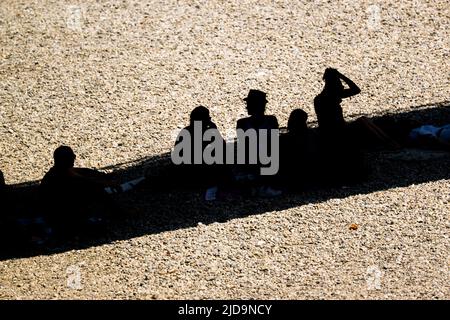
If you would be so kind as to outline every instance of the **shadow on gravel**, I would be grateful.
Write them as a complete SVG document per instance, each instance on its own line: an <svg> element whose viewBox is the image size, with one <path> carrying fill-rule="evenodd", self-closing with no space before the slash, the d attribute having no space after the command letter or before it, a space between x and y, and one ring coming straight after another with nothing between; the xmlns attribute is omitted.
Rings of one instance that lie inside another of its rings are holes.
<svg viewBox="0 0 450 320"><path fill-rule="evenodd" d="M358 194L366 194L383 190L445 179L450 179L450 154L445 152L424 152L405 149L399 151L371 150L366 153L371 169L370 177L366 182L351 186L321 189L285 194L277 198L267 199L244 197L238 193L229 193L222 199L212 202L204 202L204 189L186 188L177 187L176 181L165 181L164 186L154 184L150 181L146 184L130 192L117 195L117 202L128 211L127 215L110 223L105 229L93 235L83 236L79 239L57 245L38 247L23 246L19 247L7 239L3 240L0 246L0 260L50 254L91 247L150 234L196 226L200 223L209 224L262 213L282 210L310 203L316 203L335 198L343 198ZM146 174L157 176L164 172L170 164L169 154L163 154L99 169L109 172L113 172L123 181ZM379 115L371 118L374 122L382 119L395 122L402 119L417 120L423 123L439 125L450 123L450 105L448 101L441 103L416 107L405 113ZM19 211L32 201L38 181L10 186Z"/></svg>

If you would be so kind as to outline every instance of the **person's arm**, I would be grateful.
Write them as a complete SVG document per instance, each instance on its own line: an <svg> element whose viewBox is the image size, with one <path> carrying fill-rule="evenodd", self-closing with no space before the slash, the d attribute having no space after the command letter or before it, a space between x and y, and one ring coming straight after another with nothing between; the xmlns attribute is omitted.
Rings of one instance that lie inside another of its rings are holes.
<svg viewBox="0 0 450 320"><path fill-rule="evenodd" d="M74 168L69 169L69 174L70 176L81 180L90 183L103 187L115 187L119 185L119 183L110 178L107 174L94 170L90 169L80 168Z"/></svg>
<svg viewBox="0 0 450 320"><path fill-rule="evenodd" d="M344 89L342 96L342 98L347 98L358 94L362 91L361 90L354 82L344 75L338 71L337 71L339 78L345 82L349 88L348 89Z"/></svg>
<svg viewBox="0 0 450 320"><path fill-rule="evenodd" d="M383 143L389 147L393 149L400 149L401 145L386 133L372 121L368 118L364 116L357 119L358 122L375 137L377 138L377 140Z"/></svg>

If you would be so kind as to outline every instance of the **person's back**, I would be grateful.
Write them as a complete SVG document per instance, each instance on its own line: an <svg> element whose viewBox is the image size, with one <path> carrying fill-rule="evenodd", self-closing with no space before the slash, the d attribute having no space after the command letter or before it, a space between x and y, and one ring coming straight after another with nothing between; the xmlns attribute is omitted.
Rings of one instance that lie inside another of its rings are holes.
<svg viewBox="0 0 450 320"><path fill-rule="evenodd" d="M322 93L315 97L314 102L314 107L318 122L319 129L322 134L327 135L331 135L339 133L344 129L345 125L345 121L343 116L343 112L342 108L340 104L342 100L337 96L331 95L324 93Z"/></svg>
<svg viewBox="0 0 450 320"><path fill-rule="evenodd" d="M238 146L242 144L246 147L238 150L245 150L245 164L241 166L239 175L246 176L251 180L255 180L261 185L252 189L252 193L265 197L271 197L280 195L281 191L273 189L267 184L271 184L273 177L260 175L260 171L263 165L260 158L261 146L265 145L265 150L267 155L273 156L272 145L274 134L278 135L279 126L276 117L272 115L265 115L265 110L267 102L266 93L259 90L250 89L248 96L244 99L249 117L243 118L238 120L236 125ZM256 164L250 156L254 151L256 154ZM266 141L261 140L263 131L264 130ZM251 138L253 135L257 140Z"/></svg>
<svg viewBox="0 0 450 320"><path fill-rule="evenodd" d="M250 90L248 96L244 100L246 103L246 107L249 117L238 119L236 127L238 132L237 137L240 137L239 131L247 132L249 130L255 130L256 138L256 148L259 155L260 137L260 130L266 130L267 136L266 134L269 153L271 153L271 145L270 145L272 130L276 130L280 128L276 117L272 115L265 115L265 110L267 102L265 93L258 90ZM250 146L246 144L246 153L248 158Z"/></svg>
<svg viewBox="0 0 450 320"><path fill-rule="evenodd" d="M337 142L341 139L345 139L345 129L346 123L343 114L341 103L343 99L359 94L361 90L359 88L355 83L335 69L331 68L327 68L324 73L323 78L325 84L322 91L314 100L314 106L318 121L319 131L323 138L325 143L329 141L331 145ZM342 81L348 86L347 90L343 87Z"/></svg>
<svg viewBox="0 0 450 320"><path fill-rule="evenodd" d="M94 214L102 216L116 213L116 209L110 201L105 189L108 186L115 186L114 182L109 180L106 174L91 169L83 168L74 168L74 162L76 157L71 148L66 146L59 146L54 153L54 165L45 175L41 181L39 189L41 207L46 218L49 223L58 229L68 230L77 232L81 224L86 223L87 219L93 216L92 206L99 210Z"/></svg>
<svg viewBox="0 0 450 320"><path fill-rule="evenodd" d="M286 133L280 136L280 176L283 182L287 184L291 187L299 188L308 185L314 184L313 178L318 159L318 138L314 131L307 126L307 113L300 109L296 109L290 114Z"/></svg>
<svg viewBox="0 0 450 320"><path fill-rule="evenodd" d="M76 170L75 168L69 169L64 168L52 167L44 176L41 182L40 187L42 191L48 199L53 199L53 201L62 202L72 201L84 194L88 195L88 183L82 178L75 175Z"/></svg>
<svg viewBox="0 0 450 320"><path fill-rule="evenodd" d="M279 127L278 122L276 117L272 115L267 115L261 114L263 115L255 115L248 117L239 119L237 122L237 129L247 130L250 129L258 130L263 129L269 130L274 129L278 129Z"/></svg>
<svg viewBox="0 0 450 320"><path fill-rule="evenodd" d="M190 118L190 122L188 126L181 130L176 139L174 149L172 153L172 160L175 164L172 170L179 182L176 184L192 187L207 187L205 200L214 200L219 186L223 185L227 179L228 174L224 164L226 151L225 146L225 141L221 135L214 122L212 122L209 111L205 106L198 106L191 111ZM185 154L188 150L190 154L189 158ZM205 139L205 135L211 135L211 136ZM222 154L217 148L222 149ZM204 158L207 153L208 159Z"/></svg>
<svg viewBox="0 0 450 320"><path fill-rule="evenodd" d="M76 173L76 168L74 168L74 162L76 157L71 148L66 146L61 146L56 149L54 153L54 165L44 176L40 184L40 188L45 200L54 202L65 203L74 201L80 194L85 192L88 193L83 178Z"/></svg>
<svg viewBox="0 0 450 320"><path fill-rule="evenodd" d="M195 164L195 152L200 152L200 154L196 157L200 158L201 162L200 164L204 164L203 154L205 150L212 142L210 141L206 141L202 138L207 130L215 130L215 136L220 140L219 143L224 147L225 142L217 128L217 127L213 121L212 123L208 108L201 106L198 107L194 108L190 115L190 121L189 125L182 129L180 133L177 137L175 141L175 146L181 143L183 143L183 139L188 136L190 140L189 146L190 156L190 164ZM196 149L196 143L201 142L200 144L201 146L199 150ZM180 151L181 154L178 156L183 156L183 151ZM196 130L195 128L197 125L200 130ZM213 154L214 157L214 151Z"/></svg>
<svg viewBox="0 0 450 320"><path fill-rule="evenodd" d="M277 118L272 115L257 114L259 115L253 115L249 117L239 119L236 126L237 130L243 130L244 133L248 130L255 130L256 138L256 151L259 155L259 149L261 144L260 135L260 130L266 130L267 148L270 155L272 150L271 141L272 141L271 136L274 133L270 130L279 129ZM249 156L250 145L246 145L246 160ZM239 140L239 134L238 137Z"/></svg>

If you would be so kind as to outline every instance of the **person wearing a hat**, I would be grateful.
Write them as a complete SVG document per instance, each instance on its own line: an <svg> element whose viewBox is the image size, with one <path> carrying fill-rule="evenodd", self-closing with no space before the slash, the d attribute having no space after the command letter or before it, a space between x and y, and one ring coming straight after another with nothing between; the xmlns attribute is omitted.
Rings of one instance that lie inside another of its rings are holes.
<svg viewBox="0 0 450 320"><path fill-rule="evenodd" d="M240 129L246 130L251 128L256 130L261 129L278 129L279 127L278 122L276 117L272 115L265 115L267 101L265 92L259 90L251 89L249 92L247 97L243 99L246 103L246 107L249 117L244 118L237 120L237 128Z"/></svg>
<svg viewBox="0 0 450 320"><path fill-rule="evenodd" d="M263 129L268 130L269 134L273 133L269 130L275 129L279 129L279 125L277 119L274 115L266 115L265 112L267 103L268 103L265 92L259 90L251 89L246 98L242 99L246 102L246 107L249 117L244 118L237 120L238 141L239 139L239 131L241 130L245 131L251 129L256 130L258 141L257 140L258 155L259 153L259 130ZM252 194L267 197L277 196L281 194L281 191L273 189L268 185L270 178L259 176L259 172L260 164L254 165L248 164L248 154L249 146L246 146L246 165L244 170L247 176L254 178L258 181L259 186L252 188ZM272 154L270 144L268 146L269 154ZM271 140L268 134L268 142L270 143Z"/></svg>

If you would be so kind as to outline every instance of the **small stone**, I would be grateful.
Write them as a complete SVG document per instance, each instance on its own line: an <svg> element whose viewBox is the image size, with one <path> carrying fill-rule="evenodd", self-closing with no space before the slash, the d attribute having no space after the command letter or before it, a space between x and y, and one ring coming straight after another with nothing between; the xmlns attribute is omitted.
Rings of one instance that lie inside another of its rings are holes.
<svg viewBox="0 0 450 320"><path fill-rule="evenodd" d="M350 225L349 228L351 230L357 230L358 229L358 225L354 223Z"/></svg>

